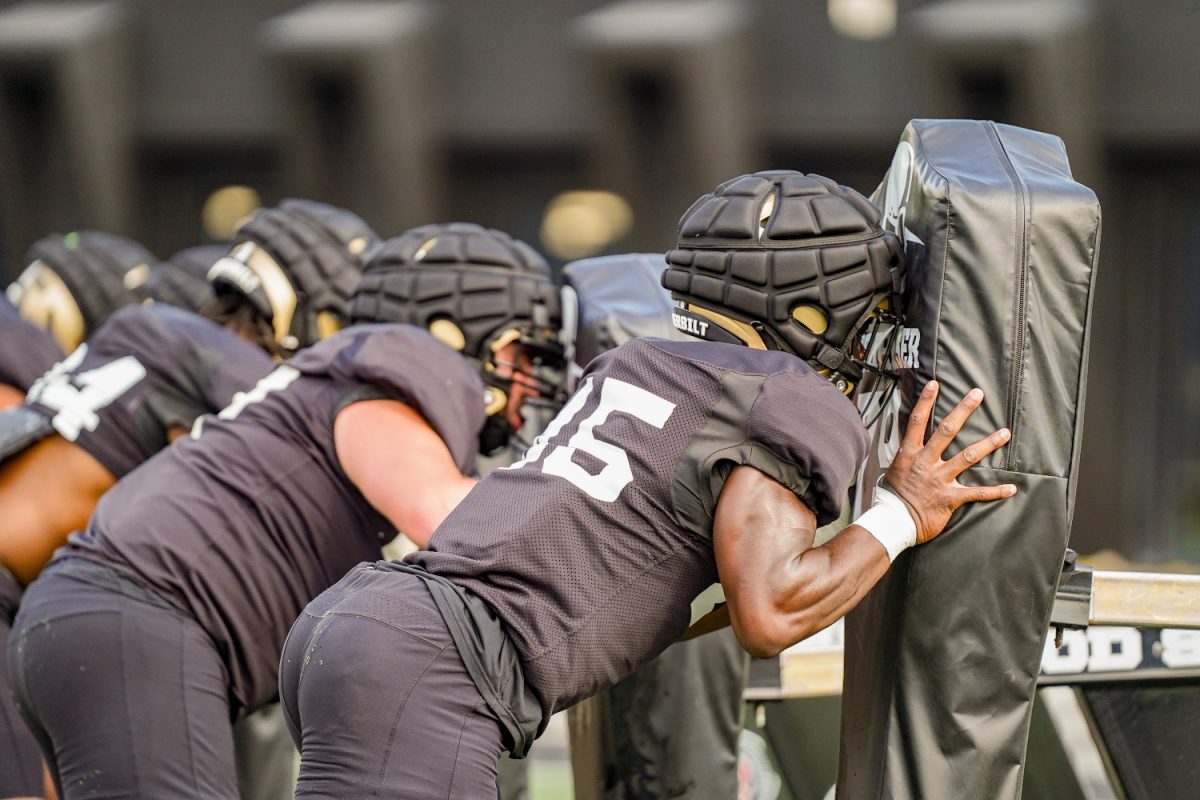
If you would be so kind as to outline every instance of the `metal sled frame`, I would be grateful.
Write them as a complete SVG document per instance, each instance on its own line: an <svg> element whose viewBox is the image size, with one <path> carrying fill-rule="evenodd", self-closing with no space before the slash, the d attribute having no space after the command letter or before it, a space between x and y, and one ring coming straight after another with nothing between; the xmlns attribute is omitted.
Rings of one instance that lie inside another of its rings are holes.
<svg viewBox="0 0 1200 800"><path fill-rule="evenodd" d="M1068 561L1057 589L1048 637L1055 637L1056 656L1047 644L1050 667L1044 658L1038 694L1061 741L1072 743L1065 753L1085 800L1124 799L1125 794L1097 727L1079 693L1078 687L1090 683L1156 682L1200 683L1200 575L1093 570ZM840 695L842 688L843 652L840 623L781 654L779 658L754 662L744 699L754 703ZM1152 657L1133 664L1134 654L1125 653L1126 668L1121 668L1120 640L1129 641L1134 628ZM1170 656L1173 641L1177 656Z"/></svg>

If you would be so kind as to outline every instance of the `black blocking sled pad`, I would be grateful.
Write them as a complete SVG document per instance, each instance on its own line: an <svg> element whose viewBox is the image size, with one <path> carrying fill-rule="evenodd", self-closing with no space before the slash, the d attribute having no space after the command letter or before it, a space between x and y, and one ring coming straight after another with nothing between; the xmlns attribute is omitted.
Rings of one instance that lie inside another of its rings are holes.
<svg viewBox="0 0 1200 800"><path fill-rule="evenodd" d="M1100 236L1100 206L1093 191L1073 180L1063 142L1055 136L990 122L918 120L908 124L884 181L873 197L906 248L905 329L894 339L889 358L902 375L894 392L864 382L858 401L871 425L872 446L859 483L856 512L869 505L876 479L892 458L919 390L932 377L942 384L933 419L941 420L973 385L987 395L944 457L1002 427L1012 428L1012 441L963 476L964 484L1016 483L1019 494L1010 500L961 508L940 538L902 554L881 582L847 618L843 707L837 797L843 800L987 798L1019 798L1033 697L1055 589L1066 548L1074 499L1085 392L1089 321Z"/></svg>
<svg viewBox="0 0 1200 800"><path fill-rule="evenodd" d="M564 329L572 351L570 355L580 370L597 356L633 338L649 336L672 339L688 338L677 333L671 321L673 302L668 291L661 286L661 276L666 264L663 254L637 253L590 258L574 261L563 268Z"/></svg>

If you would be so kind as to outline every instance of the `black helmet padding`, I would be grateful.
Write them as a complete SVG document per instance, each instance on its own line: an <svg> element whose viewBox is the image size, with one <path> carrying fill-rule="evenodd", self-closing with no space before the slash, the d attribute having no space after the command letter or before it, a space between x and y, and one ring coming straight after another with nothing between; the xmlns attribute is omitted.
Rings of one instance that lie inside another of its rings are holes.
<svg viewBox="0 0 1200 800"><path fill-rule="evenodd" d="M165 303L198 312L210 304L214 298L213 286L208 279L208 273L214 263L227 253L228 248L223 245L198 245L181 251L171 256L168 260L152 267L148 278L139 288L144 298L160 303Z"/></svg>
<svg viewBox="0 0 1200 800"><path fill-rule="evenodd" d="M394 322L411 324L429 329L437 320L448 320L462 332L461 353L484 362L490 360L489 348L499 335L509 330L518 330L527 344L555 344L560 320L559 296L545 260L530 246L504 233L469 223L425 225L385 241L372 257L351 302L351 322Z"/></svg>
<svg viewBox="0 0 1200 800"><path fill-rule="evenodd" d="M902 251L896 236L880 228L880 211L858 192L821 176L791 171L770 171L737 177L698 199L680 220L677 248L667 253L663 284L676 299L754 326L768 344L832 369L846 369L845 349L852 334L871 311L898 287L902 266ZM806 326L792 314L805 305L818 311L826 326Z"/></svg>
<svg viewBox="0 0 1200 800"><path fill-rule="evenodd" d="M289 198L276 207L261 209L238 229L235 242L251 242L266 251L283 271L297 296L297 308L290 327L298 347L308 346L321 338L315 319L324 311L344 323L347 318L349 300L359 280L363 266L378 242L377 234L359 217L350 211L314 201ZM244 288L220 274L213 274L214 290L219 294L230 291L244 292ZM250 298L270 320L271 309L265 294L260 297L252 293Z"/></svg>
<svg viewBox="0 0 1200 800"><path fill-rule="evenodd" d="M127 273L136 268L149 269L158 259L136 241L112 233L84 230L63 235L53 234L34 242L26 256L27 265L39 260L55 272L67 287L80 311L84 324L84 338L91 334L117 308L140 299L127 280Z"/></svg>

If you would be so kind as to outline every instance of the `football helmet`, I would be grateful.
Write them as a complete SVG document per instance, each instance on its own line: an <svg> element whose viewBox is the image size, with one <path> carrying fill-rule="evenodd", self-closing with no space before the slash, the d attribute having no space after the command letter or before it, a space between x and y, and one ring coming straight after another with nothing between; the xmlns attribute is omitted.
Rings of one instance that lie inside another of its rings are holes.
<svg viewBox="0 0 1200 800"><path fill-rule="evenodd" d="M261 209L239 228L229 253L211 266L208 275L218 299L233 297L245 299L271 325L280 348L286 354L315 343L341 328L347 319L349 299L359 279L363 267L379 239L361 218L349 211L314 201L290 199L273 208Z"/></svg>
<svg viewBox="0 0 1200 800"><path fill-rule="evenodd" d="M114 234L84 230L61 235L54 234L37 241L30 249L26 257L27 267L7 290L7 296L25 319L51 333L65 352L70 352L89 336L117 307L140 300L134 288L143 281L157 259L138 242Z"/></svg>
<svg viewBox="0 0 1200 800"><path fill-rule="evenodd" d="M173 255L166 261L153 266L144 282L137 288L144 302L164 303L199 312L209 306L215 298L214 289L207 276L212 266L229 251L225 245L200 245L185 249Z"/></svg>
<svg viewBox="0 0 1200 800"><path fill-rule="evenodd" d="M436 338L476 364L487 387L484 400L489 419L481 436L481 451L489 455L505 445L513 431L504 418L512 379L499 377L498 352L511 342L519 343L533 365L532 372L522 372L523 383L535 385L541 398L556 399L562 356L559 335L561 321L559 296L545 260L530 246L501 232L465 222L422 226L383 242L371 260L351 301L351 321L407 323L427 329ZM515 373L519 365L505 364Z"/></svg>
<svg viewBox="0 0 1200 800"><path fill-rule="evenodd" d="M897 308L904 266L902 245L895 235L881 227L881 212L860 193L824 177L792 171L769 171L735 177L698 199L680 219L677 246L666 254L667 267L661 281L680 305L672 315L676 329L706 339L794 353L824 373L842 390L849 394L869 366L862 356L871 347L865 324L891 314Z"/></svg>

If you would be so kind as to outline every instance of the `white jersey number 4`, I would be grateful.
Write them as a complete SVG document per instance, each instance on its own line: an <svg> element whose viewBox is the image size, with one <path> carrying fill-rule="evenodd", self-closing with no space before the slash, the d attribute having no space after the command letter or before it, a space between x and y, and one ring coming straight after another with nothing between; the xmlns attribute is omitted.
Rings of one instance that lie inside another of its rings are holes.
<svg viewBox="0 0 1200 800"><path fill-rule="evenodd" d="M613 378L607 378L602 385L599 403L594 411L579 423L577 430L565 444L550 448L541 464L542 472L564 478L593 498L602 502L613 502L633 477L627 453L615 444L598 440L594 435L595 429L604 424L613 413L625 413L660 430L673 412L676 405L644 389ZM580 414L593 389L593 379L589 377L522 458L507 469L516 469L537 461L547 449L548 442ZM571 459L577 450L594 457L606 465L594 476Z"/></svg>
<svg viewBox="0 0 1200 800"><path fill-rule="evenodd" d="M98 411L107 406L147 376L144 366L133 356L122 357L90 370L73 375L69 373L81 364L88 351L87 344L82 344L64 360L52 368L32 386L27 396L29 401L37 402L56 412L52 420L53 427L66 440L75 441L83 430L94 431L100 422Z"/></svg>

